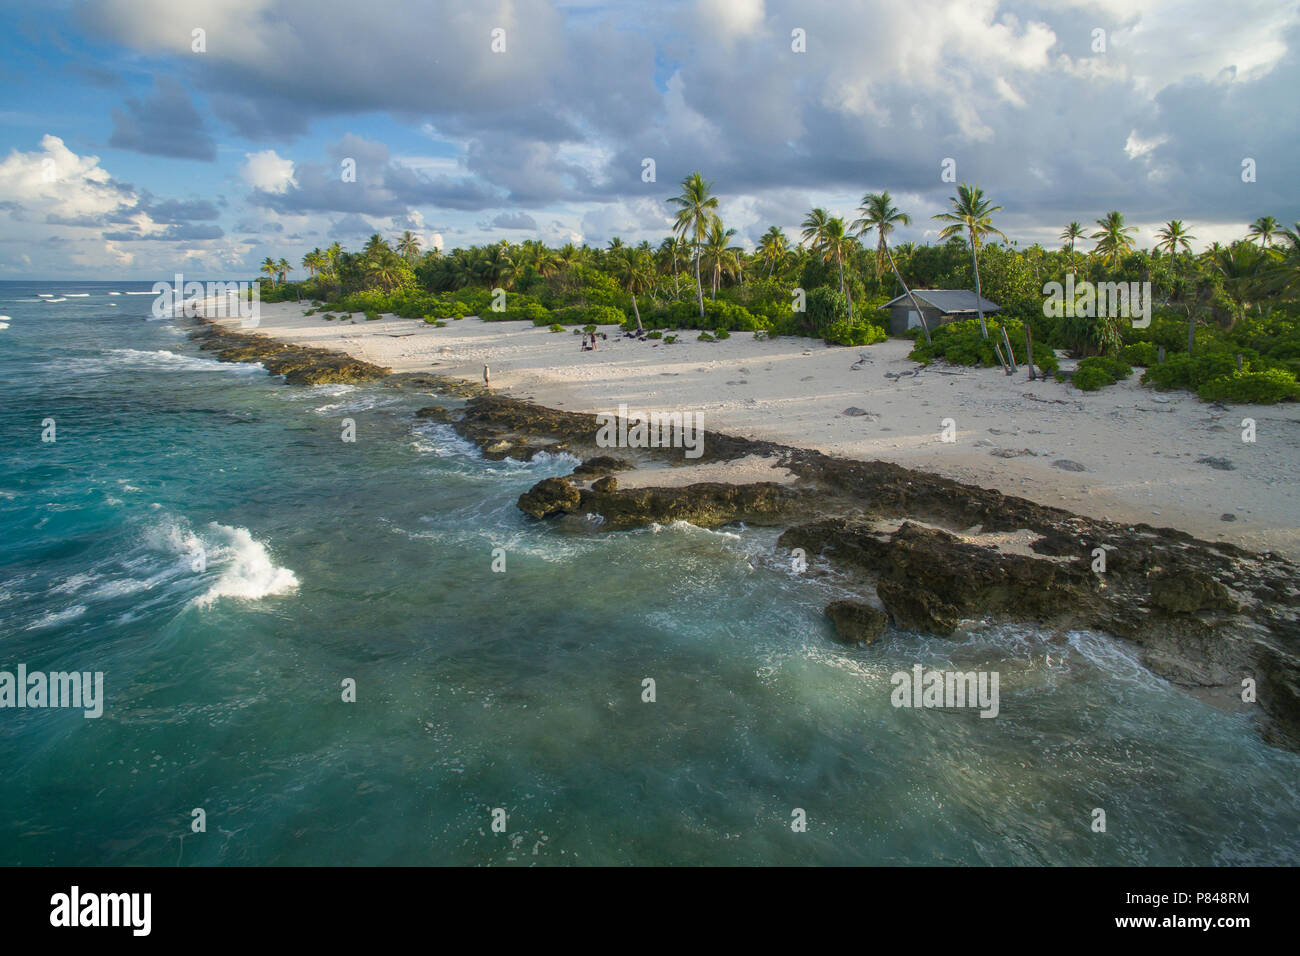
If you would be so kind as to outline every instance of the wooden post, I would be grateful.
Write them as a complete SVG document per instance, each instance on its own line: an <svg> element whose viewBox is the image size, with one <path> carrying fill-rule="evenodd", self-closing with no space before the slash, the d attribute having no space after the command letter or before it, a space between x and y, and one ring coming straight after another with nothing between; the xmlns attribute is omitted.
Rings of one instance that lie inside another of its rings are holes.
<svg viewBox="0 0 1300 956"><path fill-rule="evenodd" d="M1163 345L1159 345L1158 348L1158 364L1164 364L1165 360L1165 349Z"/></svg>
<svg viewBox="0 0 1300 956"><path fill-rule="evenodd" d="M1005 325L1000 327L1002 337L1006 350L1006 355L1009 368L1008 374L1014 374L1017 370L1017 368L1013 352Z"/></svg>
<svg viewBox="0 0 1300 956"><path fill-rule="evenodd" d="M1236 365L1237 371L1239 374L1242 370L1243 360L1242 354L1238 353L1236 356Z"/></svg>
<svg viewBox="0 0 1300 956"><path fill-rule="evenodd" d="M996 355L1001 366L1007 375L1011 374L1010 370L1008 369L999 343L995 340L993 340L993 345Z"/></svg>
<svg viewBox="0 0 1300 956"><path fill-rule="evenodd" d="M1025 330L1027 345L1027 360L1029 368L1029 377L1031 381L1036 380L1036 372L1032 349L1032 339L1030 327L1026 323Z"/></svg>

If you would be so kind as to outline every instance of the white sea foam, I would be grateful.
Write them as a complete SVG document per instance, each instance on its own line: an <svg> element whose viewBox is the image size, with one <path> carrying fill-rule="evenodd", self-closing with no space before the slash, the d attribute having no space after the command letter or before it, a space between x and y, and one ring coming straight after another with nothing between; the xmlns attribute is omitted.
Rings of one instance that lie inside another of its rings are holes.
<svg viewBox="0 0 1300 956"><path fill-rule="evenodd" d="M352 400L332 403L317 407L314 412L323 415L339 412L356 412L389 406L396 404L401 400L393 397L383 397L375 395L369 395Z"/></svg>
<svg viewBox="0 0 1300 956"><path fill-rule="evenodd" d="M735 541L742 541L742 536L735 532L711 529L707 529L684 520L678 519L666 524L652 522L649 526L650 532L654 534L669 532L704 535Z"/></svg>
<svg viewBox="0 0 1300 956"><path fill-rule="evenodd" d="M297 589L299 582L292 570L275 565L265 545L255 540L247 529L223 525L213 522L208 525L203 539L207 552L209 567L215 564L219 567L219 578L195 603L200 607L207 607L223 597L245 600L256 600L266 596L287 594Z"/></svg>
<svg viewBox="0 0 1300 956"><path fill-rule="evenodd" d="M63 610L47 612L28 626L26 630L37 630L57 626L80 617L88 610L86 605L74 605Z"/></svg>
<svg viewBox="0 0 1300 956"><path fill-rule="evenodd" d="M121 349L110 349L97 356L56 360L49 365L52 371L79 373L101 372L110 367L125 367L162 370L227 371L247 374L265 372L260 363L224 363L216 360L180 354L165 349L151 350Z"/></svg>

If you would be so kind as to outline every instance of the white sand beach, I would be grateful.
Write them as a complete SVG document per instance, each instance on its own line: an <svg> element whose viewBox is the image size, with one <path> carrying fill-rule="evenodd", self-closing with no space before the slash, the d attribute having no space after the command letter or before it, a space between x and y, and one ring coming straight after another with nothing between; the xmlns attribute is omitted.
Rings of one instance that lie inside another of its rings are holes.
<svg viewBox="0 0 1300 956"><path fill-rule="evenodd" d="M580 337L518 322L449 321L444 328L387 315L370 323L358 314L352 324L303 315L304 305L263 303L257 332L297 344L335 349L400 372L428 371L481 382L486 363L494 391L551 407L588 412L672 410L698 413L706 429L793 445L851 458L889 461L1111 521L1174 527L1205 538L1300 558L1300 488L1293 478L1300 459L1300 404L1225 407L1206 403L1187 392L1158 393L1138 385L1139 369L1130 380L1088 394L1054 381L1029 382L1026 368L1009 378L997 369L921 367L907 359L911 343L897 339L863 348L828 347L818 340L791 337L759 342L746 332L716 343L696 342L699 332L685 331L674 345L625 339L611 327L595 352L580 351ZM782 480L768 463L753 458L713 475L694 471L694 480ZM1255 419L1257 441L1241 440L1243 418ZM941 441L944 419L954 420L956 442Z"/></svg>

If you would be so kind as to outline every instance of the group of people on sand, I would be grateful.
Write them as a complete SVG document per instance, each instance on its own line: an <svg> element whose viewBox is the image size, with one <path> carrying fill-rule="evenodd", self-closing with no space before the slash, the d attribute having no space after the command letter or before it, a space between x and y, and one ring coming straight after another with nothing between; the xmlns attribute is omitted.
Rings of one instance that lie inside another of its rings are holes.
<svg viewBox="0 0 1300 956"><path fill-rule="evenodd" d="M581 351L592 351L596 350L597 339L608 340L608 334L596 332L588 333L584 331L582 335L582 342Z"/></svg>

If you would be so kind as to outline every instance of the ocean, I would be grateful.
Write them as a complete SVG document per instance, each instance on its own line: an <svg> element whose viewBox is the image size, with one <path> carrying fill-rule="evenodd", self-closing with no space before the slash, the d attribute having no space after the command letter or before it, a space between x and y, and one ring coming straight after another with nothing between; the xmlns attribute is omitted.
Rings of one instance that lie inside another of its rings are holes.
<svg viewBox="0 0 1300 956"><path fill-rule="evenodd" d="M1094 632L1051 636L1028 626L987 626L950 640L896 632L869 648L836 645L821 609L843 593L833 576L795 573L772 528L664 526L623 533L531 522L514 501L542 477L567 474L575 459L490 462L445 426L416 421L414 410L442 400L380 385L289 387L257 366L220 364L198 351L175 322L150 320L151 298L151 283L0 283L0 479L0 670L102 672L103 716L72 709L0 707L0 865L581 865L682 864L1089 865L1294 864L1300 861L1300 756L1265 745L1248 716L1216 709L1145 671L1134 648ZM893 707L891 675L919 666L1000 674L1000 712Z"/></svg>

